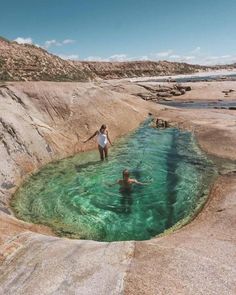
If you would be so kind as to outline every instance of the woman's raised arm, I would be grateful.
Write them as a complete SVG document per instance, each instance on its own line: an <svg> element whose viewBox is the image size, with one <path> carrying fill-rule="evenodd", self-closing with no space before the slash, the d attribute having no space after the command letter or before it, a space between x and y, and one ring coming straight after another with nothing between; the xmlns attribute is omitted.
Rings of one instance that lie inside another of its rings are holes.
<svg viewBox="0 0 236 295"><path fill-rule="evenodd" d="M98 131L95 132L95 133L86 140L83 142L85 143L92 139L94 137L98 134Z"/></svg>

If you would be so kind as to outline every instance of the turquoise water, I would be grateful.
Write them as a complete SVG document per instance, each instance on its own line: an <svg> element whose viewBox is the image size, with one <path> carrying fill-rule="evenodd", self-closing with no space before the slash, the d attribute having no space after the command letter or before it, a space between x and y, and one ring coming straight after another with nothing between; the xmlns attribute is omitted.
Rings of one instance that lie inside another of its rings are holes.
<svg viewBox="0 0 236 295"><path fill-rule="evenodd" d="M169 128L162 130L150 127L149 120L133 133L117 142L114 147L110 149L109 161L100 162L98 152L87 152L46 166L36 174L31 177L18 191L12 201L12 206L18 218L30 222L48 225L59 235L74 238L89 239L102 241L141 240L149 239L161 233L183 219L189 218L206 199L209 187L216 173L213 164L198 148L191 133ZM125 168L129 169L132 177L147 184L143 185L133 185L131 193L121 193L117 180L122 178L122 172Z"/></svg>

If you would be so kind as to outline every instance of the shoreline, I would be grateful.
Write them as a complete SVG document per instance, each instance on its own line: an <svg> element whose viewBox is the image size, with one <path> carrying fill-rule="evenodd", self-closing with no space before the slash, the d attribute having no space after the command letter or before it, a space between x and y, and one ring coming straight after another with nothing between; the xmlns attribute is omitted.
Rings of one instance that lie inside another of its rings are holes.
<svg viewBox="0 0 236 295"><path fill-rule="evenodd" d="M224 70L206 71L201 71L196 73L188 74L169 75L163 76L154 76L146 77L130 78L126 78L123 80L127 80L131 82L143 81L144 83L146 80L155 79L161 80L170 79L186 78L212 76L216 78L219 76L223 76L236 75L236 70L227 69L229 70Z"/></svg>

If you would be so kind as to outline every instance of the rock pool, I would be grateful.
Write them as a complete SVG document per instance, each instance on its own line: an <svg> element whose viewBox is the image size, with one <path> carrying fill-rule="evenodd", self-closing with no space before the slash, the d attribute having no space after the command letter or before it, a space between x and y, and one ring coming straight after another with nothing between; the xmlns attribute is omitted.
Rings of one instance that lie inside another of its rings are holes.
<svg viewBox="0 0 236 295"><path fill-rule="evenodd" d="M205 202L211 184L216 174L215 166L198 147L191 133L172 128L164 129L155 129L149 119L135 131L116 142L114 147L110 149L109 160L101 162L97 151L82 153L46 166L27 180L19 189L12 200L12 207L17 217L28 222L44 224L50 226L58 236L103 241L142 240L149 239L163 232L176 224L182 224L191 219ZM132 193L121 193L116 181L122 177L122 172L125 168L129 169L132 177L147 184L141 185L133 185Z"/></svg>

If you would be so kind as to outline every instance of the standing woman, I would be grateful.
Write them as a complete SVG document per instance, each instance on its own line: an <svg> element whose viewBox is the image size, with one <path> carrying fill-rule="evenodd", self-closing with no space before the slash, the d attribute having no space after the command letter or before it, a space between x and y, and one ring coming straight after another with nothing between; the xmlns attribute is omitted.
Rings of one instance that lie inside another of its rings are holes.
<svg viewBox="0 0 236 295"><path fill-rule="evenodd" d="M103 124L100 128L100 130L98 130L90 137L86 140L83 142L85 143L87 142L97 135L98 150L99 150L101 160L104 160L104 155L106 159L108 156L108 141L112 146L112 144L109 137L107 128L105 124Z"/></svg>

